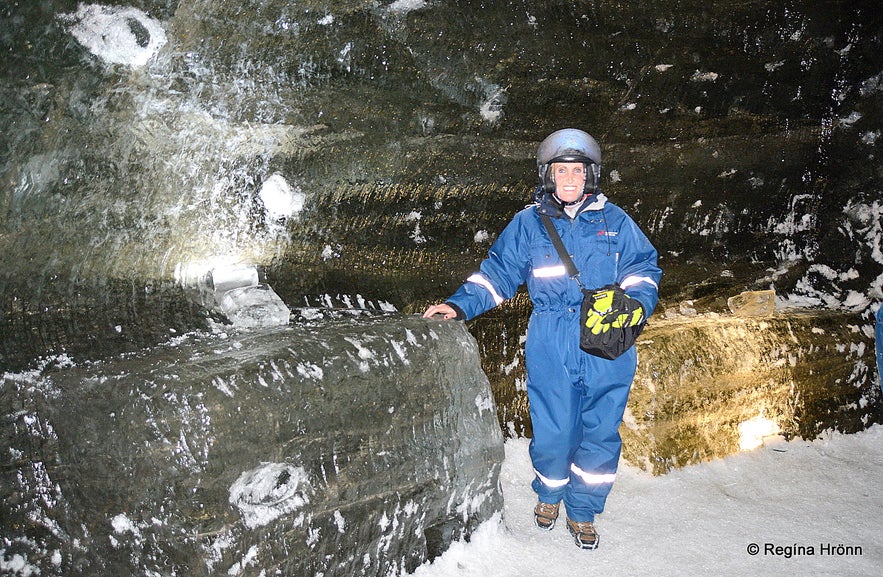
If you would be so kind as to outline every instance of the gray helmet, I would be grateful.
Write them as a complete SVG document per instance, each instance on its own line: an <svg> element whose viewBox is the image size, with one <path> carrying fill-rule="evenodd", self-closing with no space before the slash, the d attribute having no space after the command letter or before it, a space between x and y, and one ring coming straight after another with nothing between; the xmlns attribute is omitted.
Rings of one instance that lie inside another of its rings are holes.
<svg viewBox="0 0 883 577"><path fill-rule="evenodd" d="M587 165L586 192L591 193L597 192L600 179L601 163L601 152L600 147L594 138L582 130L567 128L552 133L541 143L537 151L537 161L539 181L544 190L551 193L555 192L555 185L550 175L551 164L557 162L581 162Z"/></svg>

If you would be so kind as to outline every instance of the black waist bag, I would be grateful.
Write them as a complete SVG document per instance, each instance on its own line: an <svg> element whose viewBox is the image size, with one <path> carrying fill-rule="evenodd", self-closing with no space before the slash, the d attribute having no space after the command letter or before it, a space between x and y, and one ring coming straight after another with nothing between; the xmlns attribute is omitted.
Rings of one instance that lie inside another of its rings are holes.
<svg viewBox="0 0 883 577"><path fill-rule="evenodd" d="M592 355L611 360L617 358L632 346L644 327L644 322L634 326L619 328L610 326L607 331L593 334L587 323L590 315L594 316L593 307L595 303L595 295L604 290L613 290L615 294L614 299L618 305L619 312L627 312L631 306L641 306L637 303L630 303L623 290L615 285L609 285L592 291L585 289L579 279L579 272L566 250L561 239L548 215L541 215L540 218L570 277L574 279L580 287L584 296L581 306L580 323L580 349Z"/></svg>
<svg viewBox="0 0 883 577"><path fill-rule="evenodd" d="M595 315L594 311L595 295L599 292L582 289L583 295L580 318L580 348L591 355L610 360L615 359L632 347L645 326L643 322L637 325L618 328L610 327L607 331L593 334L591 328L587 326L587 321L590 317ZM601 290L612 289L618 293L625 294L620 287L608 286Z"/></svg>

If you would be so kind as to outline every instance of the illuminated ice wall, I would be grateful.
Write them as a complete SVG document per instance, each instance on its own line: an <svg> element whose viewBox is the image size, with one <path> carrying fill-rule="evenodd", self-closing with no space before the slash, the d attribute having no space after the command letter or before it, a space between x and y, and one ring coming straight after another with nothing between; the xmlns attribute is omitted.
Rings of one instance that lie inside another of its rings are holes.
<svg viewBox="0 0 883 577"><path fill-rule="evenodd" d="M165 363L156 351L204 338L222 365L264 355L260 346L229 349L227 338L314 327L350 314L415 322L404 317L451 293L476 266L508 219L532 197L536 143L553 130L574 125L596 135L604 150L603 189L635 218L660 250L661 305L639 344L642 360L624 427L628 459L655 472L747 448L769 433L812 436L828 428L852 431L883 420L880 393L874 373L873 317L883 296L883 238L879 156L883 78L877 1L578 2L413 0L334 2L314 0L137 0L101 4L63 0L37 0L0 6L0 360L4 424L13 439L31 439L36 450L56 442L50 419L23 410L24 404L46 400L52 411L64 406L48 383L88 374L87 383L108 383L110 367L142 354L137 381ZM498 422L508 435L530 434L521 350L530 305L524 294L469 325L496 400ZM58 470L47 470L38 454L8 450L7 486L36 506L51 501ZM734 314L728 303L745 290L774 291L775 311L752 319ZM278 472L282 493L300 478L300 469L262 469L255 463L221 472L226 492L245 470ZM149 530L121 508L102 530L129 537ZM218 554L241 574L261 571L247 547ZM381 339L375 348L339 343L356 364L393 342ZM255 387L277 372L267 363L256 370ZM213 378L193 378L185 385L216 390ZM322 530L337 530L333 513ZM439 527L442 543L452 529Z"/></svg>

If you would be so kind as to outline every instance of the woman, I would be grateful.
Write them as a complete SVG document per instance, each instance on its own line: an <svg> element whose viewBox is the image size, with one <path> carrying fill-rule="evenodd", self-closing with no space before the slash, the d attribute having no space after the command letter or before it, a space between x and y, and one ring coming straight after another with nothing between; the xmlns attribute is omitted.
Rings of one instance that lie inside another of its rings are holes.
<svg viewBox="0 0 883 577"><path fill-rule="evenodd" d="M881 304L876 313L876 328L875 332L876 348L876 352L878 371L880 382L881 390L883 390L883 304Z"/></svg>
<svg viewBox="0 0 883 577"><path fill-rule="evenodd" d="M601 153L597 142L585 132L573 128L555 131L539 145L537 156L539 182L534 203L516 214L500 235L477 271L445 302L428 307L423 316L443 315L444 319L469 320L511 298L525 282L533 305L525 348L527 383L533 434L529 450L536 475L532 485L539 498L533 515L538 528L552 530L558 517L560 503L564 501L568 528L580 548L595 549L600 541L593 521L603 508L614 481L622 444L618 432L636 368L636 354L633 346L613 361L588 354L580 348L580 308L583 297L581 286L592 288L604 287L613 305L593 331L606 331L612 327L643 323L656 306L662 272L657 265L657 251L632 219L600 191ZM571 278L540 219L547 214L581 275ZM616 285L626 293L615 298L608 285Z"/></svg>

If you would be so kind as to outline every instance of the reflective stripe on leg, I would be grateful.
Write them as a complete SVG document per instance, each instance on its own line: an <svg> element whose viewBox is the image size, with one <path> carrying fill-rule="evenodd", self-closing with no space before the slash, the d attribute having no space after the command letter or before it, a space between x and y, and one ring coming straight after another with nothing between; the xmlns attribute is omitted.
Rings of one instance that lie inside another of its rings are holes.
<svg viewBox="0 0 883 577"><path fill-rule="evenodd" d="M534 471L538 479L546 486L550 488L555 489L560 488L565 486L569 483L570 479L568 478L559 480L557 479L551 479L544 476L538 471L535 468Z"/></svg>
<svg viewBox="0 0 883 577"><path fill-rule="evenodd" d="M587 485L592 485L613 484L616 477L616 473L608 473L600 474L590 473L583 470L573 463L570 468L574 474Z"/></svg>

